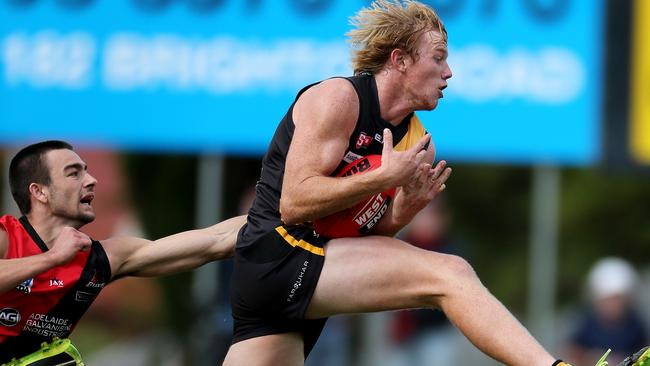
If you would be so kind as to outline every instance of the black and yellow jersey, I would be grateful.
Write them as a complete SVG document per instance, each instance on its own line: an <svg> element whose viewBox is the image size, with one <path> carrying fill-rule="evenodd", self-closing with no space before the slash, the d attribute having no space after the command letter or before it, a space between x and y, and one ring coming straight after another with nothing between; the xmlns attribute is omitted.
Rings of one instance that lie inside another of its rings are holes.
<svg viewBox="0 0 650 366"><path fill-rule="evenodd" d="M405 150L419 141L426 132L418 117L413 113L407 115L401 123L395 126L381 118L376 82L374 76L367 73L345 78L354 86L360 102L359 115L355 128L349 140L348 148L334 174L349 163L367 155L382 153L383 145L383 131L386 127L392 131L394 147L398 150ZM281 193L286 157L292 139L295 126L292 119L293 108L300 95L315 84L311 84L301 90L277 128L262 163L261 175L256 187L256 197L248 214L247 224L243 227L238 236L237 247L244 247L249 245L265 234L282 224L279 209L279 202Z"/></svg>

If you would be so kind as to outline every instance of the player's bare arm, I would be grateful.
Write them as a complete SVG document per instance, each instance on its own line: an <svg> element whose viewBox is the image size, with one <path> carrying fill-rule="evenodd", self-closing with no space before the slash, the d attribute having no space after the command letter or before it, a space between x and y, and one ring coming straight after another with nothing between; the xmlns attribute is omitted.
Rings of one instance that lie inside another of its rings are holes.
<svg viewBox="0 0 650 366"><path fill-rule="evenodd" d="M0 230L0 264L0 294L10 290L26 280L50 269L64 264L73 259L76 254L80 251L89 249L91 245L91 241L88 236L71 227L64 227L59 234L48 251L37 255L14 259L5 259L8 245L8 238L5 231Z"/></svg>
<svg viewBox="0 0 650 366"><path fill-rule="evenodd" d="M101 241L111 264L113 279L125 276L137 276L144 277L166 275L193 269L211 261L232 257L238 231L246 221L246 216L239 216L221 222L207 228L188 231L168 236L154 241L132 237L117 237Z"/></svg>
<svg viewBox="0 0 650 366"><path fill-rule="evenodd" d="M382 167L364 174L341 178L336 178L328 176L334 171L344 155L357 120L359 111L359 100L353 87L348 81L341 79L330 79L306 91L295 104L293 111L293 118L295 125L294 135L287 155L280 206L283 221L287 224L295 224L313 220L349 207L367 196L404 183L414 174L424 154L419 152L429 139L424 137L413 149L402 152L394 152L392 148L392 136L388 130L384 134L388 140L389 152L382 157Z"/></svg>

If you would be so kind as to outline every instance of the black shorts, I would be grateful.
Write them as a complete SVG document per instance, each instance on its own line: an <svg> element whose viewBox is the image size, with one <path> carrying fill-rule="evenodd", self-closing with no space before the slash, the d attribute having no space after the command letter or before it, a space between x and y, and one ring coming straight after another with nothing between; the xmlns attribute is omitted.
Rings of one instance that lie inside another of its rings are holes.
<svg viewBox="0 0 650 366"><path fill-rule="evenodd" d="M328 239L317 236L310 227L296 226L291 227L279 226L248 246L236 249L234 260L234 267L230 290L232 311L234 320L233 344L243 340L266 335L293 332L299 332L304 337L305 358L314 346L326 322L326 318L322 319L306 320L304 316L317 284L324 261L324 245Z"/></svg>

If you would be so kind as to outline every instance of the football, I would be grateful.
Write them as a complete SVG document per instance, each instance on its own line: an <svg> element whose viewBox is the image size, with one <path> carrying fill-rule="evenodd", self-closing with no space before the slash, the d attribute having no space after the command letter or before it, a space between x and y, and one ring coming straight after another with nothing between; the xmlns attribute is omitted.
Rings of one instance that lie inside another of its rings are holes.
<svg viewBox="0 0 650 366"><path fill-rule="evenodd" d="M315 231L319 234L329 238L356 237L368 235L381 219L387 213L395 194L395 188L391 188L383 192L368 197L357 203L351 207L314 221L313 223ZM381 155L369 155L352 162L339 171L335 176L342 177L365 173L378 168L381 164Z"/></svg>

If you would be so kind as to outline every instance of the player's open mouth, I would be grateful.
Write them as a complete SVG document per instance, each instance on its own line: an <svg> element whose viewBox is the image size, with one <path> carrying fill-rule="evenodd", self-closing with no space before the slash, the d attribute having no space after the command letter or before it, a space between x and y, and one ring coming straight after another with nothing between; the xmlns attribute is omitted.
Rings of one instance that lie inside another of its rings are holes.
<svg viewBox="0 0 650 366"><path fill-rule="evenodd" d="M91 203L94 198L94 193L89 193L85 195L80 199L80 203L84 204L85 205L90 206Z"/></svg>

